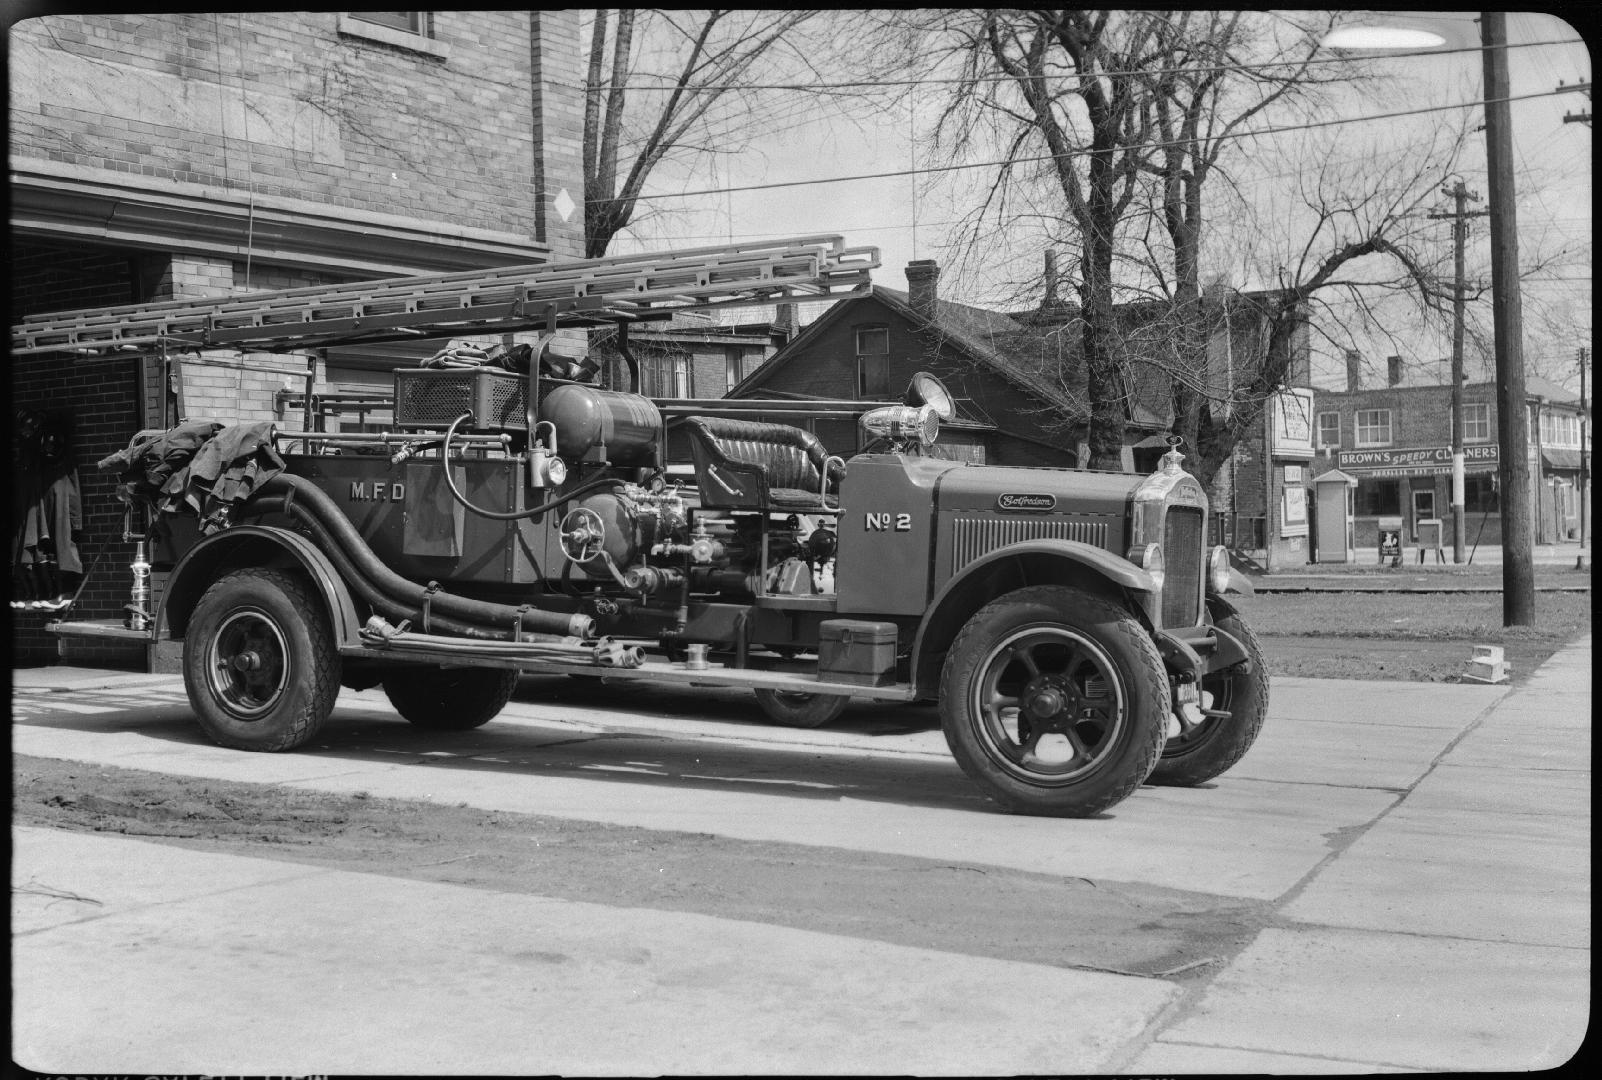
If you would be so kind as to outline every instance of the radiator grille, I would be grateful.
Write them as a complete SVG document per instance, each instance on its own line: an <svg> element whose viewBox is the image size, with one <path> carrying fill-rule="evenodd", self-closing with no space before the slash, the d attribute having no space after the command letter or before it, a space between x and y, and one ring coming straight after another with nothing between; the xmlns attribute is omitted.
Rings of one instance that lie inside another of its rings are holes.
<svg viewBox="0 0 1602 1080"><path fill-rule="evenodd" d="M523 376L491 370L416 370L397 370L395 374L395 424L404 427L447 427L466 411L474 412L473 429L496 429L525 430L526 381Z"/></svg>
<svg viewBox="0 0 1602 1080"><path fill-rule="evenodd" d="M1108 546L1108 522L1058 517L958 517L954 520L952 574L994 549L1011 543L1039 539L1062 539L1082 542L1103 548Z"/></svg>
<svg viewBox="0 0 1602 1080"><path fill-rule="evenodd" d="M1164 628L1195 626L1200 618L1200 598L1205 559L1202 533L1203 513L1198 507L1171 507L1166 514L1162 544L1165 568L1162 610Z"/></svg>

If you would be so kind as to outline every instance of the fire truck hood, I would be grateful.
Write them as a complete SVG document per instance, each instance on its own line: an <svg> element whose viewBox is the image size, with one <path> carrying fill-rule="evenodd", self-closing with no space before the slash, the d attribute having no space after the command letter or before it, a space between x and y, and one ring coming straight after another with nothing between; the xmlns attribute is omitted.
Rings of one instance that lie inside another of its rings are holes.
<svg viewBox="0 0 1602 1080"><path fill-rule="evenodd" d="M1125 514L1133 491L1145 479L1144 475L1044 468L994 467L954 468L943 477L939 489L940 509L952 511L975 511L1028 514L1057 513Z"/></svg>

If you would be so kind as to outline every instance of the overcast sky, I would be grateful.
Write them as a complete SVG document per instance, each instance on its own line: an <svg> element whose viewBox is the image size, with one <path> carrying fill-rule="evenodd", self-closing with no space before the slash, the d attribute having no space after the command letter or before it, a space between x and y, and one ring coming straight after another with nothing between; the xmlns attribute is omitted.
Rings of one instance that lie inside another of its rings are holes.
<svg viewBox="0 0 1602 1080"><path fill-rule="evenodd" d="M910 171L927 163L927 127L934 113L926 101L923 112L866 110L846 121L832 117L754 141L748 150L690 176L666 171L648 192L735 188L793 180L797 185L654 202L652 208L670 211L641 224L633 237L621 237L615 250L623 251L816 233L840 233L852 244L878 246L885 265L874 274L877 283L904 290L906 262L919 257L946 260L962 184L918 182L908 175L847 181L840 177ZM1572 26L1553 16L1518 12L1508 15L1509 43L1568 41L1576 43L1509 49L1512 96L1546 94L1513 103L1515 154L1519 167L1518 222L1523 244L1585 246L1579 264L1525 283L1527 322L1531 311L1571 311L1576 331L1557 346L1530 326L1530 350L1538 361L1555 347L1568 354L1590 340L1592 190L1590 125L1562 120L1565 114L1591 111L1585 93L1552 94L1561 83L1570 85L1591 79L1589 52ZM1427 105L1474 104L1481 92L1481 63L1477 51L1426 59L1415 57L1391 62L1419 81L1391 103L1353 102L1348 113L1354 145L1395 132L1399 139L1414 138L1407 119L1359 121L1355 118ZM996 281L942 279L942 295L949 299L1004 307ZM1476 135L1460 170L1470 189L1486 195L1483 136ZM1461 44L1478 45L1474 13L1440 13ZM1451 342L1426 333L1403 350L1421 356L1444 355ZM1042 248L1003 252L1015 265L1040 266ZM1470 243L1485 246L1485 229L1472 228ZM1442 244L1451 244L1450 224L1441 222ZM1243 287L1259 287L1263 282L1236 282ZM1463 110L1479 122L1480 110Z"/></svg>

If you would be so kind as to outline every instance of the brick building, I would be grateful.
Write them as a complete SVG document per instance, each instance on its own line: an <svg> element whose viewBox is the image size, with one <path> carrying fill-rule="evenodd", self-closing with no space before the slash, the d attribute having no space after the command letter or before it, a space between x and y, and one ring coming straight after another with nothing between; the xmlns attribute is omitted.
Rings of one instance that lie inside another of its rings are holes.
<svg viewBox="0 0 1602 1080"><path fill-rule="evenodd" d="M50 15L16 23L9 35L11 320L42 312L481 268L582 255L583 178L580 14L572 11L262 12ZM9 384L14 404L72 420L83 513L80 547L87 562L103 548L101 569L86 583L77 612L84 619L118 618L126 601L132 545L124 542L113 478L92 467L141 428L168 427L180 417L234 421L299 418L308 401L366 401L388 386L390 369L417 359L399 347L351 347L308 355L157 353L91 358L13 357ZM58 642L40 631L45 616L14 610L13 661L35 662L57 656ZM61 655L138 663L125 647L62 640Z"/></svg>
<svg viewBox="0 0 1602 1080"><path fill-rule="evenodd" d="M1354 479L1355 547L1376 560L1381 526L1401 528L1403 546L1430 545L1438 532L1442 548L1455 546L1451 495L1452 410L1450 384L1404 385L1401 357L1389 357L1387 387L1362 388L1357 357L1348 358L1348 387L1344 392L1318 391L1314 420L1316 455L1312 463L1312 478L1338 469ZM1552 543L1577 537L1580 529L1582 406L1577 396L1542 378L1526 376L1530 440L1527 463L1531 482L1534 543ZM1492 382L1465 383L1463 394L1465 469L1465 548L1503 542L1497 476L1500 458L1497 424L1497 386Z"/></svg>

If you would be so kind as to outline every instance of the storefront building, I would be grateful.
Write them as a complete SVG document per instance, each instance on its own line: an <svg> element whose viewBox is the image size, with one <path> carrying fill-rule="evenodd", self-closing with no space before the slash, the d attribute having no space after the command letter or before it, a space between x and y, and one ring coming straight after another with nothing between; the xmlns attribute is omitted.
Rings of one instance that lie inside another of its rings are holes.
<svg viewBox="0 0 1602 1080"><path fill-rule="evenodd" d="M1402 546L1452 549L1456 541L1452 503L1452 393L1449 385L1394 386L1342 392L1320 391L1316 408L1312 478L1337 469L1357 481L1353 499L1354 546L1377 557L1382 532L1399 532ZM1536 543L1553 543L1580 537L1581 411L1578 397L1549 381L1531 376L1526 380L1530 412L1530 442L1525 465L1530 475ZM1462 408L1464 460L1464 549L1502 542L1498 473L1501 462L1497 426L1497 389L1494 383L1465 384Z"/></svg>

